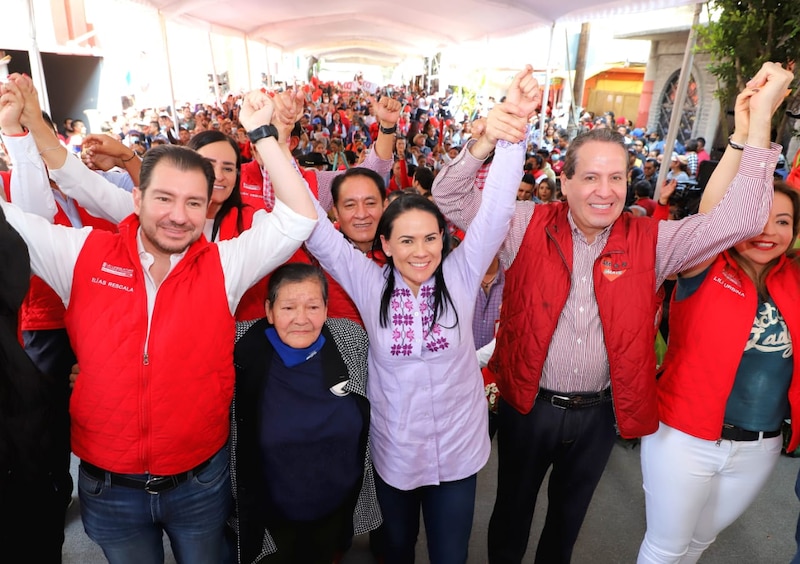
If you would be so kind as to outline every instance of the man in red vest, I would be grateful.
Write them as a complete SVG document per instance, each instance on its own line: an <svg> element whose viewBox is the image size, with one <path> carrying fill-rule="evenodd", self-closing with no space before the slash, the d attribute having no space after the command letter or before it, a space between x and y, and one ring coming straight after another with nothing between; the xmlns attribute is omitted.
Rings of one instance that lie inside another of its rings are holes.
<svg viewBox="0 0 800 564"><path fill-rule="evenodd" d="M3 202L3 210L29 246L32 270L49 284L67 306L66 326L81 369L70 403L73 452L82 459L78 486L86 534L101 546L109 562L163 562L162 534L168 533L177 562L216 564L223 560L225 523L231 508L227 444L233 383L234 312L244 291L291 255L312 231L317 214L302 182L277 145L277 130L271 123L274 106L267 95L255 91L246 98L239 118L264 157L278 197L274 212L235 239L210 245L202 234L215 177L211 165L196 152L177 146L162 146L149 151L142 164L140 186L133 192L135 213L122 221L117 234L88 229L65 229ZM63 149L37 148L51 170L61 168L69 157ZM22 103L13 88L4 84L0 113L18 111L13 105ZM47 138L36 134L37 143Z"/></svg>
<svg viewBox="0 0 800 564"><path fill-rule="evenodd" d="M496 501L489 527L489 560L492 564L521 562L526 551L536 499L545 474L552 466L547 516L536 554L536 564L568 563L583 520L615 441L615 426L626 439L653 433L658 427L654 346L660 302L658 291L665 277L685 270L762 231L773 200L772 175L780 151L769 144L770 118L785 94L793 75L776 64L767 63L749 85L756 92L749 100L749 131L737 131L729 152L743 150L740 170L727 193L710 213L691 216L679 221L658 221L622 214L627 192L628 155L621 134L603 127L578 136L570 145L561 176L562 191L568 202L542 206L520 201L499 257L507 277L495 355L490 363L501 395L498 414L498 485ZM433 188L434 199L451 222L465 230L479 208L480 192L473 188L474 174L493 147L485 136L471 144L441 172Z"/></svg>

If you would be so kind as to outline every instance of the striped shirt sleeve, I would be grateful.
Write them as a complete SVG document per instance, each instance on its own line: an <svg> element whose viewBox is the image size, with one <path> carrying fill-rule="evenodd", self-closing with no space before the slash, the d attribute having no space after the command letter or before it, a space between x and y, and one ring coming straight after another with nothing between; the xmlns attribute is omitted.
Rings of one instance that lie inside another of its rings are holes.
<svg viewBox="0 0 800 564"><path fill-rule="evenodd" d="M739 170L720 203L708 213L692 215L679 221L659 221L656 253L656 289L669 276L692 268L741 241L760 234L767 220L773 200L773 174L781 146L774 144L768 149L745 146Z"/></svg>

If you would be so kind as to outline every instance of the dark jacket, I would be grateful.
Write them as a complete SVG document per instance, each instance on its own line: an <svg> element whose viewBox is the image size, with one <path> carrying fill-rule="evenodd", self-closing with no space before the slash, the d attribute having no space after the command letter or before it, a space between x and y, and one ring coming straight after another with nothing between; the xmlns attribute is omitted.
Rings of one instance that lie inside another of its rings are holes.
<svg viewBox="0 0 800 564"><path fill-rule="evenodd" d="M258 562L267 555L276 552L277 548L269 532L261 522L256 501L260 499L261 473L259 466L258 413L261 391L267 377L274 350L264 332L270 326L265 318L251 325L238 340L235 349L236 386L231 416L231 474L235 505L235 513L232 524L237 534L237 556L240 563ZM358 403L364 422L360 445L364 460L364 470L360 489L352 497L354 534L362 534L377 527L382 520L376 498L373 471L368 442L369 418L369 405L366 394L368 338L363 329L351 321L343 319L328 319L321 330L325 340L322 350L322 363L327 387L346 381L345 390L357 395ZM239 324L239 335L247 325Z"/></svg>
<svg viewBox="0 0 800 564"><path fill-rule="evenodd" d="M3 511L13 513L15 509L2 505L8 488L19 488L27 484L53 488L50 477L59 464L59 457L53 440L60 422L57 417L55 386L53 380L38 370L22 348L18 338L18 312L29 287L30 265L27 247L18 233L8 224L0 208L0 319L0 504L4 507Z"/></svg>

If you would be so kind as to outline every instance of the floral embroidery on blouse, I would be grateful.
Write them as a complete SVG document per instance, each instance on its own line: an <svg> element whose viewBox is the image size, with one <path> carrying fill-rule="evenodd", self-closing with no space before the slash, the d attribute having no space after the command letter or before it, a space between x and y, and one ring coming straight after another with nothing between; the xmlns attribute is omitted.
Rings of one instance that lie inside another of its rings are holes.
<svg viewBox="0 0 800 564"><path fill-rule="evenodd" d="M390 302L392 326L392 337L393 343L390 351L393 356L411 356L413 349L413 343L415 339L414 322L414 301L410 289L395 288ZM427 349L432 352L449 348L449 343L442 333L441 327L437 323L432 326L434 293L433 286L423 285L420 290L421 301L419 305L422 327L422 335Z"/></svg>

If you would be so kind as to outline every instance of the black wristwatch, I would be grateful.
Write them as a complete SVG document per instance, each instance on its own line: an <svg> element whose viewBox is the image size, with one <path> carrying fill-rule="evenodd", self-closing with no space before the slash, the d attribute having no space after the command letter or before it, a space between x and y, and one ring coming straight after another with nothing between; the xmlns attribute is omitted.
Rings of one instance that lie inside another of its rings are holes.
<svg viewBox="0 0 800 564"><path fill-rule="evenodd" d="M266 124L268 125L263 125L253 130L247 132L247 135L251 143L255 144L261 139L273 137L278 141L279 135L278 129L273 124Z"/></svg>
<svg viewBox="0 0 800 564"><path fill-rule="evenodd" d="M397 124L395 123L394 125L388 128L386 128L379 124L379 129L381 133L391 135L397 132Z"/></svg>

